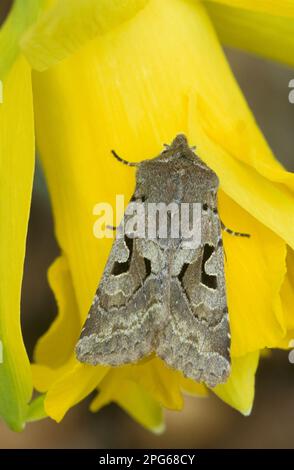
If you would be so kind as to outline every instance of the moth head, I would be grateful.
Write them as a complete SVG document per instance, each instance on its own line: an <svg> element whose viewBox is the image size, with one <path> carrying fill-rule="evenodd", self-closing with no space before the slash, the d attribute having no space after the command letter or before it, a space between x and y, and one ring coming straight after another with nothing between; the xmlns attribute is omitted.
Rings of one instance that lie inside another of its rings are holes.
<svg viewBox="0 0 294 470"><path fill-rule="evenodd" d="M176 156L185 155L185 156L190 155L190 158L194 153L195 148L196 150L196 146L194 146L190 147L188 143L187 137L183 134L178 134L174 139L170 145L164 144L165 148L163 152L163 154L169 153L168 154L174 157Z"/></svg>
<svg viewBox="0 0 294 470"><path fill-rule="evenodd" d="M188 147L188 142L186 136L183 134L178 134L174 139L172 142L171 147L171 148L176 149L180 149Z"/></svg>

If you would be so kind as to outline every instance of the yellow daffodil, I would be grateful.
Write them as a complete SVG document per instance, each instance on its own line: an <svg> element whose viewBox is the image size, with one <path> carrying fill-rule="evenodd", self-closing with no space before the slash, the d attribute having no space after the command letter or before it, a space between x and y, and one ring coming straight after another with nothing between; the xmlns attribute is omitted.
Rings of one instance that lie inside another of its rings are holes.
<svg viewBox="0 0 294 470"><path fill-rule="evenodd" d="M260 351L266 348L286 348L294 333L294 272L293 175L286 172L273 156L252 115L231 72L219 41L292 65L294 61L294 0L255 1L251 0L200 1L190 0L57 0L38 4L44 10L36 21L36 10L32 11L33 24L23 35L23 30L14 31L12 26L17 2L1 32L10 27L5 37L14 37L15 49L6 62L4 84L4 104L0 104L1 232L0 338L8 357L0 367L0 413L12 427L18 428L28 419L38 419L45 413L59 422L70 408L97 388L97 395L91 403L91 410L96 411L111 401L116 402L141 424L155 431L163 429L162 408L182 409L184 392L199 396L208 393L204 386L183 377L180 372L169 369L155 356L136 364L117 368L85 366L75 359L74 348L110 250L111 240L93 237L93 208L97 202L107 201L114 205L116 194L131 195L134 185L133 169L119 165L109 154L112 147L129 160L137 161L154 156L160 152L163 142L170 142L177 133L184 132L199 155L219 175L221 186L219 197L220 214L226 225L252 236L248 240L232 238L224 233L227 289L232 337L232 373L227 383L216 387L213 392L245 415L250 413L254 396L254 381ZM44 394L28 407L32 388L30 373L19 327L19 299L33 167L34 133L32 119L30 66L33 70L32 85L37 143L52 201L56 233L62 254L49 269L49 281L57 299L59 314L48 331L38 342L32 369L34 387ZM0 35L0 51L4 48Z"/></svg>

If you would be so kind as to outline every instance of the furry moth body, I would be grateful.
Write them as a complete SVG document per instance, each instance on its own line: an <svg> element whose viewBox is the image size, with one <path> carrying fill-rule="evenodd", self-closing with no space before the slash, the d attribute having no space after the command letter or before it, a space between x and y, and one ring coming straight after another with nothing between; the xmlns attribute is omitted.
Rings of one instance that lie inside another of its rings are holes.
<svg viewBox="0 0 294 470"><path fill-rule="evenodd" d="M212 387L227 380L230 373L230 336L224 272L224 261L221 231L222 226L217 209L218 176L189 148L185 135L178 135L171 144L156 158L132 165L137 166L136 185L132 200L144 203L161 201L167 204L172 202L201 203L202 242L196 249L182 248L182 239L134 239L126 237L115 240L102 277L76 348L77 359L85 363L117 366L128 363L136 363L142 358L154 353L165 361L168 366L181 371L187 377L203 382Z"/></svg>

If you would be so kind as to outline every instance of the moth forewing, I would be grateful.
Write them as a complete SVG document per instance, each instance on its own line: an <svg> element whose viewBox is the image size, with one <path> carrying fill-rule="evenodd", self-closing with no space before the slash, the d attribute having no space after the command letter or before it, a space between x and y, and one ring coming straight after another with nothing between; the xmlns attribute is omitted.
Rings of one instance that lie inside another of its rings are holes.
<svg viewBox="0 0 294 470"><path fill-rule="evenodd" d="M106 364L116 366L128 363L135 363L154 352L169 366L181 371L186 376L212 387L227 380L230 372L230 341L224 270L224 260L221 233L221 225L217 210L218 177L189 147L185 136L180 135L157 157L137 164L136 185L132 201L139 201L147 209L152 204L200 205L194 232L201 226L201 237L194 246L185 244L183 230L177 235L170 230L164 231L161 225L164 217L158 217L159 224L152 236L137 237L125 230L123 237L115 239L111 252L76 348L77 359L83 362L93 364ZM122 223L123 228L127 226L131 216L127 212ZM176 218L174 214L167 217L170 223ZM147 214L145 220L148 227Z"/></svg>

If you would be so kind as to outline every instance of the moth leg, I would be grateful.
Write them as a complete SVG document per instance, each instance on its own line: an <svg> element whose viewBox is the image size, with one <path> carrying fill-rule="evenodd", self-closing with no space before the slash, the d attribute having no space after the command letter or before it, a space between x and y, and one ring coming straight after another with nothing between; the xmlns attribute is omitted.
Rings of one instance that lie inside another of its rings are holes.
<svg viewBox="0 0 294 470"><path fill-rule="evenodd" d="M246 233L237 232L230 229L226 227L224 223L221 220L221 228L228 233L233 236L247 237L248 239L250 236L250 234ZM204 203L202 207L202 208L204 211L211 210L214 214L218 214L218 212L217 207L211 206L206 203Z"/></svg>
<svg viewBox="0 0 294 470"><path fill-rule="evenodd" d="M236 232L226 227L224 223L221 220L221 226L222 230L223 230L233 236L236 236L245 237L249 238L251 235L247 233Z"/></svg>
<svg viewBox="0 0 294 470"><path fill-rule="evenodd" d="M113 150L111 150L112 155L120 162L126 165L135 167L139 165L139 163L137 162L130 162L122 158Z"/></svg>
<svg viewBox="0 0 294 470"><path fill-rule="evenodd" d="M223 248L225 260L227 263L227 257L225 249Z"/></svg>

